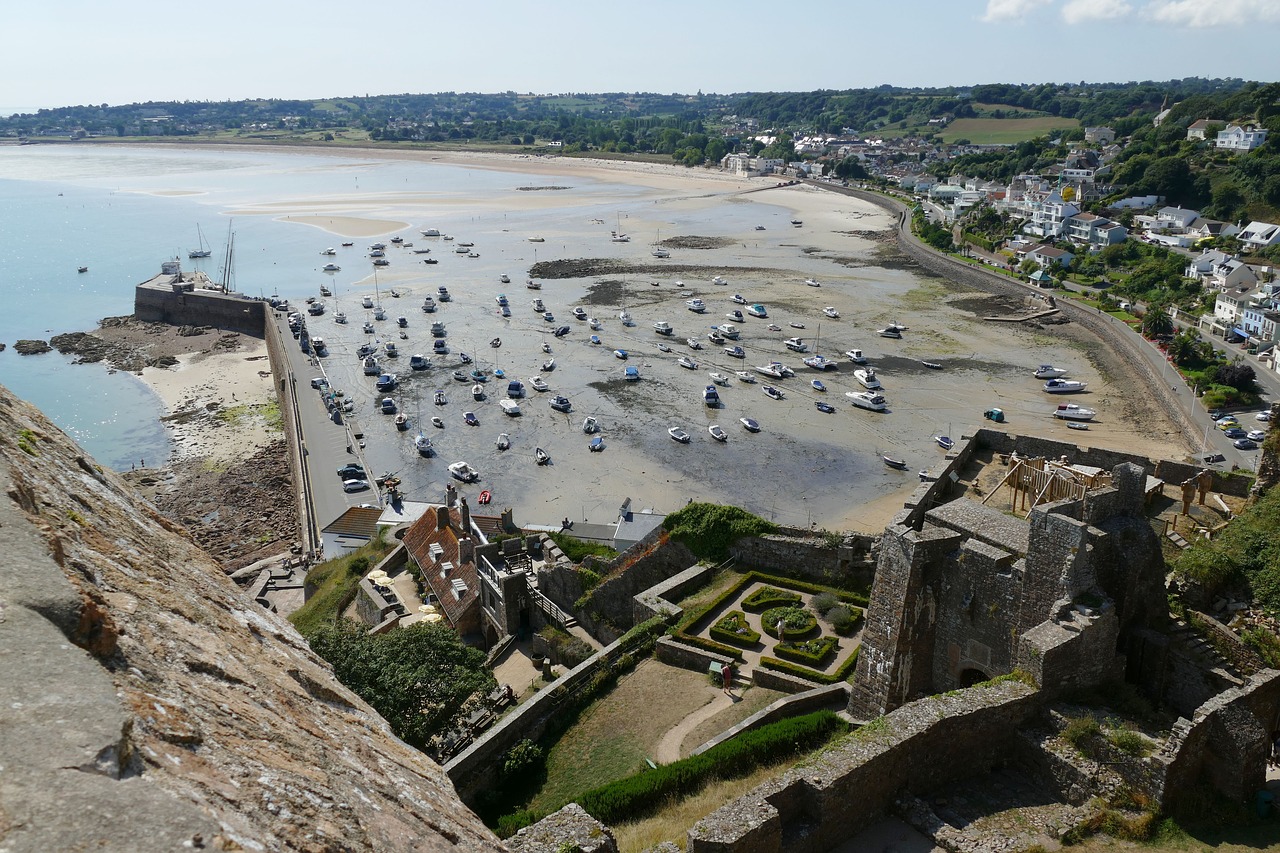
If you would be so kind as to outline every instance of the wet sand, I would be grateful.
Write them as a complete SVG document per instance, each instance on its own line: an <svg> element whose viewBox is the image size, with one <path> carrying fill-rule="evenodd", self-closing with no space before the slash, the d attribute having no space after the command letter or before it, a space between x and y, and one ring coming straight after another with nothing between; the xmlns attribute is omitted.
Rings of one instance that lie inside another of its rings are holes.
<svg viewBox="0 0 1280 853"><path fill-rule="evenodd" d="M549 523L563 518L611 521L623 499L667 513L694 499L737 504L785 524L877 531L918 484L917 471L942 463L933 435L961 436L983 423L981 411L997 405L1009 414L1008 430L1163 456L1184 455L1175 430L1157 413L1127 411L1126 376L1113 376L1098 341L1067 326L1030 328L980 319L1015 307L920 273L882 244L891 219L872 205L815 188L653 167L608 171L610 181L635 180L641 193L588 217L568 195L550 191L513 194L511 218L461 216L426 222L404 210L416 228L394 231L440 262L428 267L410 249L388 249L391 265L377 272L377 295L389 314L369 337L359 297L376 293L372 275L336 287L328 312L308 325L330 345L323 369L357 402L356 419L367 436L366 459L374 470L399 471L410 499L439 500L451 461L465 460L483 476L463 493L492 492L494 507L513 506L521 523ZM553 390L544 395L529 389L519 418L505 417L497 407L506 383L486 382L484 401L472 400L471 385L450 378L465 350L489 373L498 368L527 384L545 360L544 342L552 347L556 368L542 374ZM372 377L362 375L354 350L365 342L396 342L403 355L382 365L403 379L394 396L415 424L402 434L377 409ZM1070 400L1101 411L1089 433L1075 433L1049 415L1061 398L1045 394L1029 373L1040 363L1059 363L1090 387ZM891 411L880 415L851 407L843 392L859 389L844 350L862 348L878 370ZM705 338L708 327L728 320L734 292L767 306L770 319L738 321L746 360L733 359ZM720 387L722 407L708 410L700 397L712 371L733 375L774 359L791 365L796 377ZM585 258L615 264L613 273L573 279L544 279L538 292L523 287L533 262ZM410 372L408 355L431 352L430 324L444 321L452 354L435 358L430 371ZM782 345L792 335L839 363L839 370L818 374ZM570 180L600 166L538 159L532 165ZM607 450L591 454L581 427L586 415L598 418ZM590 329L569 313L577 305L602 322L601 346L589 344ZM422 459L411 446L419 422L439 450L436 458ZM427 315L418 306L443 283L455 299ZM355 238L370 236L365 224L335 219L325 230ZM878 337L875 332L894 320L909 327L900 341ZM547 400L557 392L573 401L572 414L553 412ZM339 249L338 262L353 269L364 248ZM693 438L686 446L667 437L670 426L682 426ZM661 319L677 329L670 340L656 336L651 325ZM428 225L457 236L453 242L416 233ZM690 313L684 303L696 295L709 305L705 315ZM784 401L769 400L760 389L768 381L784 390ZM529 305L541 297L556 319L547 323ZM714 442L706 430L714 422L730 433L727 443ZM906 459L906 472L886 468L882 453ZM510 300L511 317L501 317L494 298L503 292ZM672 256L664 260L650 255L659 234ZM476 259L453 252L459 241L475 242ZM760 420L762 432L748 433L738 423L743 416ZM551 465L534 466L534 447L550 452ZM704 249L678 248L689 237L707 238ZM641 381L622 381L625 365L638 367ZM699 362L696 371L675 364L683 353ZM316 217L339 212L310 199ZM626 329L616 317L626 308L637 324ZM833 415L815 410L819 397L837 407ZM505 431L512 449L499 453L494 442ZM431 405L437 387L447 392L447 406ZM350 315L348 326L333 323L335 307ZM617 227L632 236L625 244L609 239ZM464 411L475 411L480 426L464 426ZM393 320L402 314L408 323L403 341ZM824 395L809 386L818 377L831 389ZM693 352L683 341L696 336L705 348ZM564 339L550 334L559 324L572 327ZM529 159L499 166L529 171ZM433 414L444 419L443 430L426 423ZM301 202L287 205L290 216L302 215ZM835 307L840 319L824 317L824 306ZM943 370L926 369L921 360L942 363Z"/></svg>

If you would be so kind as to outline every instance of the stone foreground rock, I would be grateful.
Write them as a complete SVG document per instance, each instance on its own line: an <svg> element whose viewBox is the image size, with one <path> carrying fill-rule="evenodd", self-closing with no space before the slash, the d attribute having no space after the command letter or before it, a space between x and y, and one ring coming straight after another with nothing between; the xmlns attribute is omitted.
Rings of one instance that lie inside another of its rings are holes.
<svg viewBox="0 0 1280 853"><path fill-rule="evenodd" d="M0 742L0 848L6 851L93 850L501 850L501 845L460 801L440 767L393 736L384 720L341 684L290 625L244 598L213 560L113 473L99 467L36 410L0 388L0 472L7 499L0 499Z"/></svg>

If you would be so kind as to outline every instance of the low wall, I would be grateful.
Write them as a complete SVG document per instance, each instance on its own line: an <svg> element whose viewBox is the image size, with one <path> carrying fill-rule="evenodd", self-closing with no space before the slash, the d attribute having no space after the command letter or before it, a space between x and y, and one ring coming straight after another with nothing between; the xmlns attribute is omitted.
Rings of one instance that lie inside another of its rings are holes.
<svg viewBox="0 0 1280 853"><path fill-rule="evenodd" d="M868 725L808 763L760 786L698 822L688 833L688 853L817 853L831 849L878 819L901 792L933 791L962 779L989 771L1013 750L1017 729L1040 710L1040 700L1034 689L1017 682L999 682L913 702Z"/></svg>
<svg viewBox="0 0 1280 853"><path fill-rule="evenodd" d="M302 533L304 554L315 555L319 552L322 542L311 493L309 474L303 462L302 442L303 436L297 395L296 376L290 368L285 346L285 339L279 325L279 315L273 312L263 325L263 334L267 347L273 382L281 412L288 450L291 476L299 518L299 529Z"/></svg>
<svg viewBox="0 0 1280 853"><path fill-rule="evenodd" d="M729 552L740 570L758 570L770 574L790 576L836 587L869 589L876 565L868 558L879 536L861 535L846 535L839 547L830 547L821 536L808 531L795 531L756 537L745 537L732 543Z"/></svg>
<svg viewBox="0 0 1280 853"><path fill-rule="evenodd" d="M656 647L656 654L659 661L666 664L704 673L708 673L713 662L718 668L726 665L736 665L736 661L732 658L692 646L680 643L669 637L659 638Z"/></svg>
<svg viewBox="0 0 1280 853"><path fill-rule="evenodd" d="M633 619L636 624L657 616L670 616L673 623L679 619L683 612L674 602L708 583L717 570L715 566L700 563L634 596L633 601Z"/></svg>

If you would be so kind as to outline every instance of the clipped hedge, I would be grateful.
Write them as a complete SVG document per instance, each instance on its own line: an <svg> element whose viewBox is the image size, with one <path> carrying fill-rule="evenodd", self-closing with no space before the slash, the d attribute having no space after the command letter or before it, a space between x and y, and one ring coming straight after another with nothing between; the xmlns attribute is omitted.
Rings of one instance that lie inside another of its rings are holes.
<svg viewBox="0 0 1280 853"><path fill-rule="evenodd" d="M710 628L711 639L730 644L750 648L759 643L761 634L750 627L743 611L731 611Z"/></svg>
<svg viewBox="0 0 1280 853"><path fill-rule="evenodd" d="M793 638L800 638L812 633L818 629L818 624L815 616L802 607L793 606L773 607L761 614L761 622L764 632L775 639L779 637L777 625L779 621L783 622L786 636Z"/></svg>
<svg viewBox="0 0 1280 853"><path fill-rule="evenodd" d="M824 673L788 662L774 657L762 656L761 665L769 669L789 674L821 684L827 685L846 681L855 669L860 649L859 647L835 672L830 674Z"/></svg>
<svg viewBox="0 0 1280 853"><path fill-rule="evenodd" d="M759 613L772 608L792 606L800 604L802 599L799 593L770 586L766 586L755 591L745 598L742 603L743 609L748 612Z"/></svg>
<svg viewBox="0 0 1280 853"><path fill-rule="evenodd" d="M584 810L603 823L613 824L640 819L665 806L671 799L684 797L696 792L707 780L741 777L760 767L814 748L847 729L847 724L831 711L825 710L776 722L742 734L700 754L630 776L589 791L576 800Z"/></svg>
<svg viewBox="0 0 1280 853"><path fill-rule="evenodd" d="M818 667L823 666L836 650L838 644L835 638L826 636L797 642L786 641L775 644L774 653L780 658L809 666Z"/></svg>
<svg viewBox="0 0 1280 853"><path fill-rule="evenodd" d="M741 649L705 638L678 632L677 637L681 643L736 660L742 660Z"/></svg>

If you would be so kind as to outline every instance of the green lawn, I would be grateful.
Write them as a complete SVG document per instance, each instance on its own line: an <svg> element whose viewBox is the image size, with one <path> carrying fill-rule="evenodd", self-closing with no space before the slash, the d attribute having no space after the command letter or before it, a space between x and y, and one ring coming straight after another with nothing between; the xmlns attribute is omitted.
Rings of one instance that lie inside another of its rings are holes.
<svg viewBox="0 0 1280 853"><path fill-rule="evenodd" d="M577 722L550 751L547 757L547 780L526 808L537 811L551 811L592 789L639 771L665 733L688 715L713 699L716 694L704 674L665 665L651 658L639 664L631 674L623 677L612 691L586 709Z"/></svg>
<svg viewBox="0 0 1280 853"><path fill-rule="evenodd" d="M355 591L363 574L373 567L391 551L393 545L374 541L351 553L316 565L308 572L307 583L318 587L303 606L290 615L289 619L303 636L308 636L324 625L332 624L346 607L354 599ZM367 559L367 567L362 571L354 571L350 569L352 562L362 557Z"/></svg>
<svg viewBox="0 0 1280 853"><path fill-rule="evenodd" d="M939 134L948 143L963 138L975 144L1011 144L1050 134L1053 131L1079 127L1079 121L1074 119L1045 116L1044 117L1011 119L971 118L956 119Z"/></svg>

